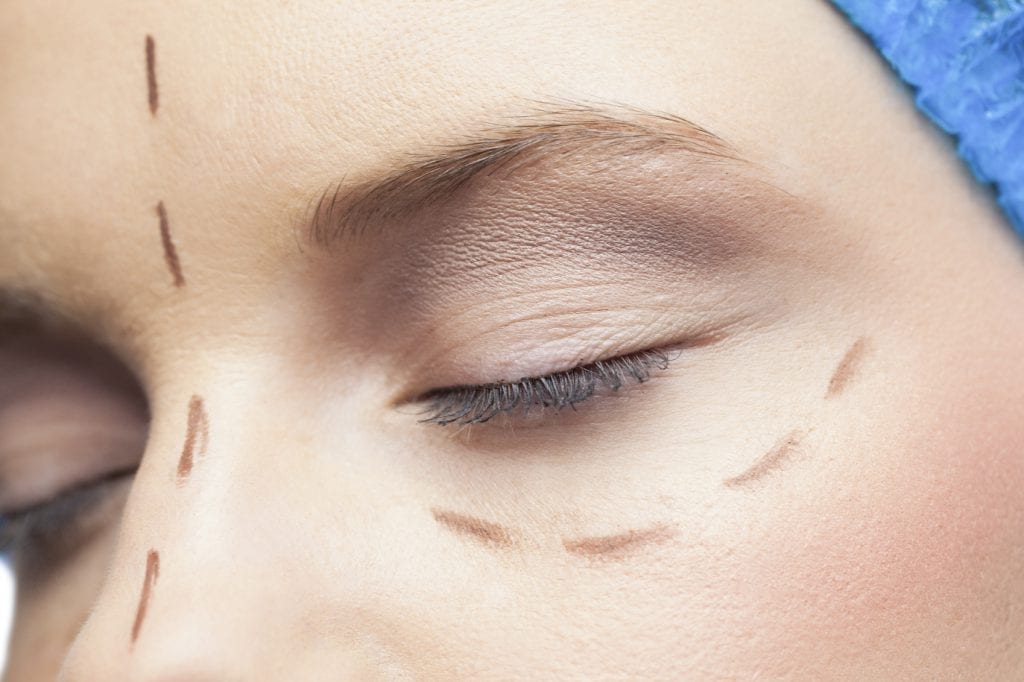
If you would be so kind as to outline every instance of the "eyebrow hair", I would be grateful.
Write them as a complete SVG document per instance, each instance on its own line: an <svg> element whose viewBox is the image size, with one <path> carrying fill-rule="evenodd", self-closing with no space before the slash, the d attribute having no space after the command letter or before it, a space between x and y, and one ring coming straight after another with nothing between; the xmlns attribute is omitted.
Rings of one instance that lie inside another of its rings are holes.
<svg viewBox="0 0 1024 682"><path fill-rule="evenodd" d="M648 155L666 151L682 151L705 159L743 161L728 142L706 129L682 117L627 105L545 104L535 111L511 118L504 125L492 125L466 139L443 147L435 153L415 157L383 177L348 185L344 180L322 192L306 228L307 241L326 250L345 237L362 234L368 227L411 215L449 200L475 179L501 171L507 174L547 158L564 158L578 154L600 159L617 159L627 155Z"/></svg>

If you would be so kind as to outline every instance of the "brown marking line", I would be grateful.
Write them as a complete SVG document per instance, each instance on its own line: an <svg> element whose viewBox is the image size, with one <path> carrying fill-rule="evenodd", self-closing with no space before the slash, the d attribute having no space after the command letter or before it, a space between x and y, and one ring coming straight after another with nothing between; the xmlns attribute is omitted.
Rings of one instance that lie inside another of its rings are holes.
<svg viewBox="0 0 1024 682"><path fill-rule="evenodd" d="M193 395L190 400L189 405L186 436L181 456L178 463L177 472L178 484L184 484L187 480L193 467L195 459L203 456L206 452L209 435L209 422L202 398L197 395Z"/></svg>
<svg viewBox="0 0 1024 682"><path fill-rule="evenodd" d="M146 68L147 73L148 101L149 109L152 116L156 115L159 104L159 96L156 75L156 66L155 41L151 35L146 35L145 42Z"/></svg>
<svg viewBox="0 0 1024 682"><path fill-rule="evenodd" d="M739 487L754 482L774 470L778 469L789 457L795 450L804 436L801 432L794 430L777 443L772 449L761 457L750 467L745 471L737 476L726 479L723 484L730 487Z"/></svg>
<svg viewBox="0 0 1024 682"><path fill-rule="evenodd" d="M434 508L431 511L434 519L439 523L454 532L472 537L486 544L501 547L509 547L514 544L514 540L509 530L497 524L454 512Z"/></svg>
<svg viewBox="0 0 1024 682"><path fill-rule="evenodd" d="M131 633L131 641L133 645L136 641L140 633L147 612L152 590L159 575L159 553L151 548L147 555L147 560L145 576L141 595Z"/></svg>
<svg viewBox="0 0 1024 682"><path fill-rule="evenodd" d="M842 393L855 375L868 348L867 337L861 337L855 341L840 361L831 378L825 397L827 399L836 397Z"/></svg>
<svg viewBox="0 0 1024 682"><path fill-rule="evenodd" d="M637 530L631 530L615 535L582 538L574 540L563 540L563 547L570 553L593 559L620 559L625 558L642 545L660 544L670 539L676 535L676 530L668 525L660 524L647 529Z"/></svg>
<svg viewBox="0 0 1024 682"><path fill-rule="evenodd" d="M174 286L179 288L185 286L185 280L183 275L179 258L170 233L169 223L164 203L161 201L157 203L156 212L159 219L159 225L166 263L173 277Z"/></svg>

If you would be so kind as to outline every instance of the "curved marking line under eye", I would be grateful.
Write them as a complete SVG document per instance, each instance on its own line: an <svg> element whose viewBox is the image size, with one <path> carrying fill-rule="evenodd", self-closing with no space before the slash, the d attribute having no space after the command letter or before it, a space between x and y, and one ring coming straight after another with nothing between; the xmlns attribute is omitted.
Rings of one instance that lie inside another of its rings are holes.
<svg viewBox="0 0 1024 682"><path fill-rule="evenodd" d="M674 527L667 524L660 524L649 528L638 530L630 530L620 534L582 538L573 540L563 539L563 546L569 553L592 559L605 560L621 560L629 557L646 545L661 544L676 536L677 531Z"/></svg>
<svg viewBox="0 0 1024 682"><path fill-rule="evenodd" d="M724 485L731 487L740 487L755 482L770 473L782 467L789 458L794 454L805 435L798 430L794 430L788 434L744 472L734 477L729 478L724 481Z"/></svg>
<svg viewBox="0 0 1024 682"><path fill-rule="evenodd" d="M512 534L509 530L502 526L497 524L454 512L433 508L431 512L435 521L451 531L460 534L468 536L487 545L507 548L515 544Z"/></svg>
<svg viewBox="0 0 1024 682"><path fill-rule="evenodd" d="M868 349L868 339L860 336L852 345L844 355L832 374L825 397L827 399L835 398L843 392L855 376L860 368L863 359Z"/></svg>
<svg viewBox="0 0 1024 682"><path fill-rule="evenodd" d="M159 554L156 550L151 549L148 553L144 580L141 595L131 633L131 641L133 645L137 640L146 616L150 599L152 595L152 591L159 576L160 559Z"/></svg>
<svg viewBox="0 0 1024 682"><path fill-rule="evenodd" d="M206 453L209 436L209 422L202 397L194 394L190 400L189 405L186 436L181 456L178 463L177 472L177 479L179 484L185 483L190 475L196 459L203 457Z"/></svg>

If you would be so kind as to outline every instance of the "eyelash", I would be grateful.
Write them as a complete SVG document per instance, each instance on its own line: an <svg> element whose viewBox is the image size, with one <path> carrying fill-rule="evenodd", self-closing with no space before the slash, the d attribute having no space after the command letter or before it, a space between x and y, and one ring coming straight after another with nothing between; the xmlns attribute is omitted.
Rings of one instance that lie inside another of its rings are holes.
<svg viewBox="0 0 1024 682"><path fill-rule="evenodd" d="M467 425L484 423L499 415L521 410L524 415L533 407L558 410L571 408L591 398L597 389L604 388L615 391L630 383L645 383L654 370L665 370L674 358L663 350L648 350L599 361L543 376L523 378L517 381L453 387L431 391L420 399L429 405L421 422L445 426L451 424Z"/></svg>
<svg viewBox="0 0 1024 682"><path fill-rule="evenodd" d="M63 547L74 545L90 513L99 508L119 484L134 475L134 470L119 472L60 494L52 499L25 509L7 513L0 517L0 553L17 554L27 550L49 552L58 551Z"/></svg>

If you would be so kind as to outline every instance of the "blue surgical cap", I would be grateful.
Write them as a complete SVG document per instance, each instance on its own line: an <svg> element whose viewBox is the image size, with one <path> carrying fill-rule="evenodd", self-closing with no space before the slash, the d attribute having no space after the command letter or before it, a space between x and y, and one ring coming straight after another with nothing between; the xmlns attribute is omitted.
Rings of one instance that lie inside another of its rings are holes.
<svg viewBox="0 0 1024 682"><path fill-rule="evenodd" d="M876 45L903 80L916 90L916 105L944 130L956 137L958 151L980 181L994 186L1000 204L1016 232L1024 238L1024 0L832 0Z"/></svg>

